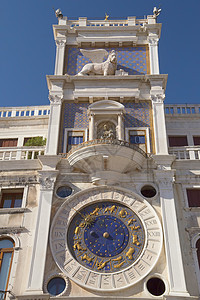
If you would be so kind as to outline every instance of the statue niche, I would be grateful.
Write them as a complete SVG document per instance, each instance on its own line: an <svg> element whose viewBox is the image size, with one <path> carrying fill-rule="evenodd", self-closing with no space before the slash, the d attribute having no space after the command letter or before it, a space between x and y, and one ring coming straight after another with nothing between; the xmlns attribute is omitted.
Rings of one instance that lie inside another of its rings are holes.
<svg viewBox="0 0 200 300"><path fill-rule="evenodd" d="M116 129L115 125L111 122L107 121L109 122L104 122L99 124L97 128L97 138L100 139L116 139Z"/></svg>
<svg viewBox="0 0 200 300"><path fill-rule="evenodd" d="M88 75L105 75L103 76L111 75L115 75L115 72L117 68L117 58L116 53L113 49L109 54L105 49L102 49L90 50L80 49L81 53L92 61L92 63L87 63L78 74L79 76ZM104 57L107 57L107 60L103 62Z"/></svg>

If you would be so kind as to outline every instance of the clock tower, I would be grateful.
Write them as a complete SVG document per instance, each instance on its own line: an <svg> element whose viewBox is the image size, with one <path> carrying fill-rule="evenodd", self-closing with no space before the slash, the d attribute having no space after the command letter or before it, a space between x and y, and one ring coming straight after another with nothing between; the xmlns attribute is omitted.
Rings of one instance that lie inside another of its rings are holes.
<svg viewBox="0 0 200 300"><path fill-rule="evenodd" d="M147 16L144 20L129 16L126 20L89 20L84 17L71 21L60 12L58 16L58 24L53 26L56 49L55 74L47 76L51 112L49 122L46 152L40 159L42 166L40 173L40 203L28 284L26 295L43 294L43 299L49 295L76 299L97 298L108 299L113 298L152 299L157 296L163 299L191 299L187 288L173 187L175 173L171 166L176 156L168 154L164 110L164 103L167 75L159 73L158 43L161 31L161 24L157 23L156 14Z"/></svg>

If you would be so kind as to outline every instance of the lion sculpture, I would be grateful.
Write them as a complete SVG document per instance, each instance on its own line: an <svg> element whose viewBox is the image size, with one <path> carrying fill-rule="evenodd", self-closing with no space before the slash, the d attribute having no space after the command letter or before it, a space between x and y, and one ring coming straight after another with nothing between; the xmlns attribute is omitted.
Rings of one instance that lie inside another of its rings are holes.
<svg viewBox="0 0 200 300"><path fill-rule="evenodd" d="M116 53L113 49L108 55L108 52L104 49L92 50L88 50L80 49L81 53L92 61L92 63L90 63L86 64L78 74L79 76L88 75L105 75L103 76L111 75L115 75L115 72L117 68L117 58ZM107 60L103 62L103 57L108 56Z"/></svg>

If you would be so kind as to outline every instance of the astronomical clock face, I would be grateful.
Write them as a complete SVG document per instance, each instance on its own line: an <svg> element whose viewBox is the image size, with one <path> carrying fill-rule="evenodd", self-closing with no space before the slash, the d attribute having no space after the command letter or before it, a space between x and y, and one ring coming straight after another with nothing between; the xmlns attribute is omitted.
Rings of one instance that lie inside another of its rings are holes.
<svg viewBox="0 0 200 300"><path fill-rule="evenodd" d="M99 188L87 191L87 193L78 193L70 199L66 201L57 213L54 219L51 230L51 247L54 258L60 268L64 273L78 284L91 289L98 289L103 291L121 289L136 283L149 273L157 261L162 247L162 234L159 220L153 208L143 199L135 195L131 195L121 190L111 189Z"/></svg>

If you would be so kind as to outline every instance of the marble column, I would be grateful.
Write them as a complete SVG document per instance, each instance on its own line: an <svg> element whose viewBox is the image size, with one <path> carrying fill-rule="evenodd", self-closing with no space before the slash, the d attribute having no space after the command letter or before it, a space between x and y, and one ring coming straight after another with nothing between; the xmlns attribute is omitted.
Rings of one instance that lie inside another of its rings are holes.
<svg viewBox="0 0 200 300"><path fill-rule="evenodd" d="M149 49L150 65L150 74L159 74L159 65L158 48L158 43L159 39L157 35L150 35L148 38L149 45Z"/></svg>
<svg viewBox="0 0 200 300"><path fill-rule="evenodd" d="M123 119L122 114L118 114L118 139L120 140L124 140L123 124Z"/></svg>
<svg viewBox="0 0 200 300"><path fill-rule="evenodd" d="M63 75L64 63L65 52L65 48L66 40L56 40L56 47L57 45L56 51L56 55L55 68L54 75Z"/></svg>
<svg viewBox="0 0 200 300"><path fill-rule="evenodd" d="M94 114L90 114L90 118L89 131L89 140L93 140L94 138Z"/></svg>

